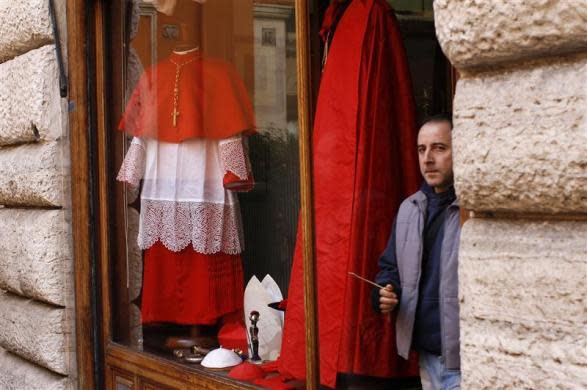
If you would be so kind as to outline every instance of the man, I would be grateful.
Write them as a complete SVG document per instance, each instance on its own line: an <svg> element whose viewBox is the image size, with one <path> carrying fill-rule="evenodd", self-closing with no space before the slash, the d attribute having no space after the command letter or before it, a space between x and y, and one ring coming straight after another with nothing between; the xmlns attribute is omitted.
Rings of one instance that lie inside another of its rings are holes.
<svg viewBox="0 0 587 390"><path fill-rule="evenodd" d="M417 145L420 169L425 181L420 190L405 200L400 206L388 245L379 262L380 270L376 278L377 283L387 287L373 291L373 304L375 309L385 314L397 309L396 332L398 354L407 359L412 346L419 352L420 374L424 390L451 390L460 388L458 281L457 275L460 228L460 215L453 184L451 136L452 124L449 116L434 116L425 121L418 132Z"/></svg>

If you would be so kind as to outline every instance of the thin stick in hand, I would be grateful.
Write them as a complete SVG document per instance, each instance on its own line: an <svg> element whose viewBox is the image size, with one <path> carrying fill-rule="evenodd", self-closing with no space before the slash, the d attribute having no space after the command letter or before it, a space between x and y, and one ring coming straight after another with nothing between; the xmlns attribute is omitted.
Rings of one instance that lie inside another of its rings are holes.
<svg viewBox="0 0 587 390"><path fill-rule="evenodd" d="M353 272L348 272L348 274L357 278L363 281L381 289L384 289L385 287L378 284L374 282L360 276Z"/></svg>

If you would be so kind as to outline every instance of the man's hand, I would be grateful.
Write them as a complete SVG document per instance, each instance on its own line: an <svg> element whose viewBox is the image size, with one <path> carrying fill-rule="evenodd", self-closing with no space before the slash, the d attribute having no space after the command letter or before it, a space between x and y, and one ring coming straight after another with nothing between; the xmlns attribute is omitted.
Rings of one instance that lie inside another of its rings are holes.
<svg viewBox="0 0 587 390"><path fill-rule="evenodd" d="M386 287L379 290L379 307L380 311L384 314L392 312L396 306L398 302L397 296L393 291L392 285L388 284Z"/></svg>

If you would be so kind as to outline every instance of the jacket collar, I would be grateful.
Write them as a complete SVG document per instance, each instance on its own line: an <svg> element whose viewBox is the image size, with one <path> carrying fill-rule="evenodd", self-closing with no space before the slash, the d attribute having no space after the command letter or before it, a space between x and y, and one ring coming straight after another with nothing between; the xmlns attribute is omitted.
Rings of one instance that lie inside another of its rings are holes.
<svg viewBox="0 0 587 390"><path fill-rule="evenodd" d="M411 200L414 204L418 205L422 210L426 210L427 203L427 199L426 192L434 191L431 187L424 182L421 187L419 191L412 195ZM458 196L448 207L460 207Z"/></svg>

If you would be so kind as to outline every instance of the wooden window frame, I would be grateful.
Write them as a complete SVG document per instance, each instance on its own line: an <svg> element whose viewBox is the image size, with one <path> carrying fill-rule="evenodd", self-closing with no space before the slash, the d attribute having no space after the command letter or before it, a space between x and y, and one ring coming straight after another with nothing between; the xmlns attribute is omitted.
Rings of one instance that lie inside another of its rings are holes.
<svg viewBox="0 0 587 390"><path fill-rule="evenodd" d="M72 224L75 278L75 319L78 388L86 390L110 388L116 380L113 375L127 374L124 380L135 384L136 388L146 388L143 377L154 378L181 388L246 388L246 386L216 375L206 375L172 361L134 350L112 341L112 275L118 271L112 268L110 257L115 250L109 242L113 228L110 210L110 176L108 135L112 104L108 83L108 34L120 34L120 26L107 23L108 2L104 0L89 2L82 0L67 0L67 17L70 145L71 155ZM315 43L310 47L309 33L310 27L309 0L295 0L297 48L299 147L300 151L301 213L303 232L304 294L306 322L306 389L319 389L319 380L313 226L311 166L311 122L312 100L316 90L316 83L311 83L316 55L312 59L309 52L316 53Z"/></svg>

